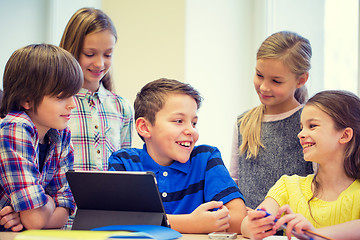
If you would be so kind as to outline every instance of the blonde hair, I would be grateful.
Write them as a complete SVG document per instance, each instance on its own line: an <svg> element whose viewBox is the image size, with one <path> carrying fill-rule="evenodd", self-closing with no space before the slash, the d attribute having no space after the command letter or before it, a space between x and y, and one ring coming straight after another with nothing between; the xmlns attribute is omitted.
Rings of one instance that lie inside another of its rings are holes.
<svg viewBox="0 0 360 240"><path fill-rule="evenodd" d="M309 40L293 32L286 31L282 31L273 34L266 39L261 45L257 53L257 60L262 59L274 59L281 60L284 65L286 66L298 77L310 70L311 66L310 62L312 54L311 46ZM265 108L264 104L260 104L259 106L252 109L239 118L239 130L242 137L242 142L239 148L240 155L246 153L246 158L256 158L259 152L261 147L264 147L261 141L261 126ZM294 97L297 101L302 104L306 102L307 98L307 90L305 86L296 89Z"/></svg>
<svg viewBox="0 0 360 240"><path fill-rule="evenodd" d="M117 41L117 33L114 25L110 18L102 11L100 9L88 8L82 8L75 12L67 24L65 29L59 46L70 52L78 61L83 47L83 43L86 35L92 33L96 33L108 30L112 33L115 38L115 41ZM104 86L107 90L112 91L113 89L113 84L110 72L107 72L101 81Z"/></svg>

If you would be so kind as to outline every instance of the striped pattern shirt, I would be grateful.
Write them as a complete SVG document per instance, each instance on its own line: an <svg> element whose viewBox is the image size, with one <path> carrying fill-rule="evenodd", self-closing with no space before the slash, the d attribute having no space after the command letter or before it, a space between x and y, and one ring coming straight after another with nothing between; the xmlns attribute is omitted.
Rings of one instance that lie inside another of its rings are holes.
<svg viewBox="0 0 360 240"><path fill-rule="evenodd" d="M172 165L168 166L162 166L156 163L149 155L146 149L146 144L142 149L133 148L129 149L123 149L113 153L109 160L109 170L122 171L151 171L155 173L159 191L161 195L165 210L167 214L188 214L194 211L200 205L206 202L213 201L223 201L224 204L236 198L244 199L236 184L230 176L228 171L224 165L219 150L215 147L204 145L196 146L191 154L190 159L185 163L174 161Z"/></svg>
<svg viewBox="0 0 360 240"><path fill-rule="evenodd" d="M75 208L75 203L68 184L65 174L67 170L72 168L73 160L73 150L70 143L70 131L68 128L61 130L50 129L47 133L49 140L49 149L41 172L39 166L38 160L39 156L39 141L37 129L31 120L25 112L10 112L5 118L1 120L0 131L0 208L11 205L16 212L37 208L43 206L47 203L46 194L52 197L57 207L64 207L70 209L70 213L74 212Z"/></svg>
<svg viewBox="0 0 360 240"><path fill-rule="evenodd" d="M76 107L73 111L69 125L72 135L72 142L75 152L74 169L79 170L107 170L108 164L108 159L113 152L122 148L127 148L131 146L132 135L133 113L131 106L127 100L105 89L101 83L99 90L95 93L83 88L74 97Z"/></svg>

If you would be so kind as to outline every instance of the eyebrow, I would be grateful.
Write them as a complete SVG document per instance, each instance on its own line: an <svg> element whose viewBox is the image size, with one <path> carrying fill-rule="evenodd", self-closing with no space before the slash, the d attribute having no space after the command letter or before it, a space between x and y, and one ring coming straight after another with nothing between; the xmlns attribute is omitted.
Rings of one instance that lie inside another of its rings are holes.
<svg viewBox="0 0 360 240"><path fill-rule="evenodd" d="M170 115L177 116L177 115L180 116L186 116L186 114L179 112L175 112ZM194 118L198 119L198 115L196 115L192 118Z"/></svg>
<svg viewBox="0 0 360 240"><path fill-rule="evenodd" d="M275 79L274 78L276 79L280 79L284 77L278 76L273 76L271 78ZM256 72L262 74L263 75L261 71L259 71L256 67Z"/></svg>
<svg viewBox="0 0 360 240"><path fill-rule="evenodd" d="M99 51L97 50L99 49L95 48L87 47L89 48L83 47L82 50L86 50ZM109 48L109 49L104 50L106 51L112 51L115 49L113 48Z"/></svg>

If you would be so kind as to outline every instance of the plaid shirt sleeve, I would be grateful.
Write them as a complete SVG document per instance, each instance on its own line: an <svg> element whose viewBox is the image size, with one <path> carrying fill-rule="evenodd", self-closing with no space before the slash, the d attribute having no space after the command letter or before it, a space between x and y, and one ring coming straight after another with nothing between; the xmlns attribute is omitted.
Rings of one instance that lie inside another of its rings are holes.
<svg viewBox="0 0 360 240"><path fill-rule="evenodd" d="M69 128L59 131L52 129L51 135L58 135L50 137L53 139L57 138L56 144L50 148L49 156L47 156L51 159L46 161L51 161L51 164L46 164L49 168L55 167L51 170L48 170L47 174L49 181L46 187L45 191L53 198L55 203L57 207L61 207L68 208L71 215L75 210L75 202L68 183L65 174L68 170L73 168L74 155L74 151L70 141L71 137Z"/></svg>
<svg viewBox="0 0 360 240"><path fill-rule="evenodd" d="M123 126L121 129L120 134L121 144L121 148L130 148L132 143L132 139L133 119L133 110L129 102L125 99L121 98L121 100L120 102L118 98L119 104L123 105L122 106L124 119L123 118L124 122Z"/></svg>
<svg viewBox="0 0 360 240"><path fill-rule="evenodd" d="M47 203L45 192L39 181L40 178L37 166L37 152L34 146L37 146L37 132L32 126L22 122L10 122L2 125L0 132L0 156L1 160L0 165L0 183L3 190L0 196L1 207L11 204L15 212L32 209L43 206Z"/></svg>

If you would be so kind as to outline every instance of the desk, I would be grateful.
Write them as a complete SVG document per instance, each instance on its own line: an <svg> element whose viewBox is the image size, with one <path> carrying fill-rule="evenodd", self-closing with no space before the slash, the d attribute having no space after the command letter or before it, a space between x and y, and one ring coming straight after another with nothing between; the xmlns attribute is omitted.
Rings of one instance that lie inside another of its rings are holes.
<svg viewBox="0 0 360 240"><path fill-rule="evenodd" d="M183 236L179 239L184 240L204 240L209 239L207 235L208 234L183 234ZM10 232L0 232L0 240L13 240L18 233ZM238 235L237 239L247 239L239 235Z"/></svg>

